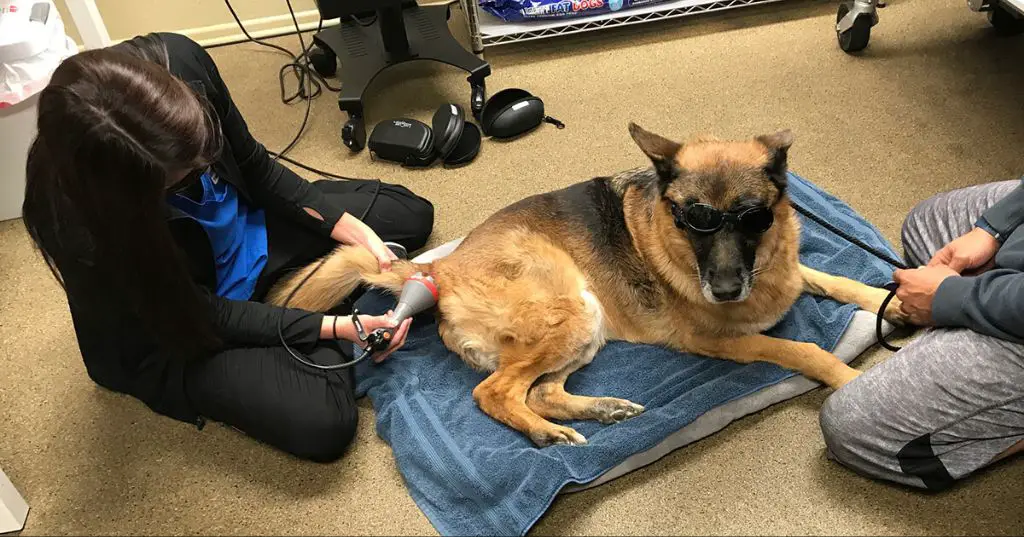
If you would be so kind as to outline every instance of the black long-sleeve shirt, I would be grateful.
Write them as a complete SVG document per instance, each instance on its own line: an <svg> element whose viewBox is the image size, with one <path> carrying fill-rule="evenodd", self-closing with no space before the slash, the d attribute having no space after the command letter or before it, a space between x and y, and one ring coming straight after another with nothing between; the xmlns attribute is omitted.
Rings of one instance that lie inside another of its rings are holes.
<svg viewBox="0 0 1024 537"><path fill-rule="evenodd" d="M102 386L137 397L158 413L189 422L197 422L199 417L188 403L184 388L185 359L160 346L128 304L90 264L73 258L58 260L81 353L89 376ZM241 199L250 206L273 212L306 226L327 237L345 211L328 203L320 191L290 170L271 159L265 148L252 137L213 61L204 49L188 38L177 34L161 34L169 52L171 72L205 95L219 115L226 148L213 167L219 177L235 187ZM216 266L208 236L199 223L168 205L168 224L177 243L183 250L194 280L209 292L215 315L216 331L225 344L235 347L258 347L279 345L277 325L283 315L283 334L290 345L298 349L310 349L319 338L323 315L294 309L284 309L257 302L231 300L216 296ZM309 214L307 208L322 216L322 220Z"/></svg>
<svg viewBox="0 0 1024 537"><path fill-rule="evenodd" d="M985 212L976 224L992 234L1001 244L995 258L995 268L977 276L965 277L954 276L944 280L937 290L933 303L933 317L937 325L947 327L965 327L980 333L1015 342L1024 343L1024 224L1024 180L1021 185Z"/></svg>

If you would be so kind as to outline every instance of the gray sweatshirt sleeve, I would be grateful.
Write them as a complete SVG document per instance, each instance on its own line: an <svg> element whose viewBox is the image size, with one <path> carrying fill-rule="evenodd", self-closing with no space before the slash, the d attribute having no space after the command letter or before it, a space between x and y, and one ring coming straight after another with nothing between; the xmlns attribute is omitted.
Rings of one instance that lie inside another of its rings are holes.
<svg viewBox="0 0 1024 537"><path fill-rule="evenodd" d="M1024 222L1024 179L1020 185L981 215L976 225L991 233L1001 243Z"/></svg>
<svg viewBox="0 0 1024 537"><path fill-rule="evenodd" d="M1024 343L1024 273L1008 269L994 269L975 277L948 277L939 287L933 302L932 315L937 326L952 327L965 327L977 332L1013 342Z"/></svg>
<svg viewBox="0 0 1024 537"><path fill-rule="evenodd" d="M1024 272L1005 268L996 268L978 276L970 277L951 277L944 280L937 290L932 307L933 319L938 326L953 327L965 327L978 332L1010 341L1024 343ZM1019 262L1024 258L1024 238L1018 233L1007 243L1007 239L1024 221L1024 181L1020 186L985 212L977 222L977 226L991 233L1002 245L997 256L997 265L1020 266ZM1013 263L999 263L1000 259L1012 259Z"/></svg>

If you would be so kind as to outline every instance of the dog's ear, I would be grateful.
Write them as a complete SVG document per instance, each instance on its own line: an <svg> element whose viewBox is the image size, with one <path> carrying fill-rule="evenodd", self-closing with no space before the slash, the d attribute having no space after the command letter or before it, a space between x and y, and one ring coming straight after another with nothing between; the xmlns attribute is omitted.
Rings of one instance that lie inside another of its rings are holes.
<svg viewBox="0 0 1024 537"><path fill-rule="evenodd" d="M682 145L645 130L635 123L629 122L629 129L630 135L638 146L651 160L662 182L667 183L678 176L679 170L675 157L681 149Z"/></svg>
<svg viewBox="0 0 1024 537"><path fill-rule="evenodd" d="M772 134L757 136L756 140L765 146L768 151L769 159L765 167L765 172L771 181L778 187L780 191L785 191L787 184L788 156L788 151L794 141L794 135L789 129L778 131Z"/></svg>

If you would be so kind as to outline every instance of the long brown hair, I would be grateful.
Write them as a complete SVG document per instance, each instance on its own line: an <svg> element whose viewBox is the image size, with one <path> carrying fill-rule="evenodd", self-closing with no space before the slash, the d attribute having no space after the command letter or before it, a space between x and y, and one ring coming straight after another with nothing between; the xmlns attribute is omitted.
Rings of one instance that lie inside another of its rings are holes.
<svg viewBox="0 0 1024 537"><path fill-rule="evenodd" d="M148 35L105 49L88 50L69 57L56 70L38 100L38 134L29 151L23 218L29 232L57 280L68 288L60 267L70 262L92 266L91 272L102 278L104 296L134 310L164 345L191 354L217 346L209 304L191 278L168 227L166 199L168 186L183 172L202 168L215 160L222 146L218 118L207 102L168 70L168 54L158 36Z"/></svg>

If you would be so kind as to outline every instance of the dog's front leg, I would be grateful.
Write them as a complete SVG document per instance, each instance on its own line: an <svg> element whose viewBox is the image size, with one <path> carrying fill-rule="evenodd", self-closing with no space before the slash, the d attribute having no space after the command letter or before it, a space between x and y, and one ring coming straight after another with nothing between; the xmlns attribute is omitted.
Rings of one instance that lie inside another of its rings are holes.
<svg viewBox="0 0 1024 537"><path fill-rule="evenodd" d="M726 338L696 338L687 346L692 351L706 356L746 363L761 361L773 363L785 368L797 371L807 377L825 383L836 390L858 376L860 372L850 367L835 356L813 343L799 342L758 334L754 335Z"/></svg>
<svg viewBox="0 0 1024 537"><path fill-rule="evenodd" d="M888 295L888 290L872 287L860 282L847 278L828 274L800 265L800 270L805 290L812 294L828 297L847 304L854 304L867 311L877 314L884 300ZM907 324L908 318L900 309L901 303L898 298L893 297L883 315L885 319L898 325Z"/></svg>

